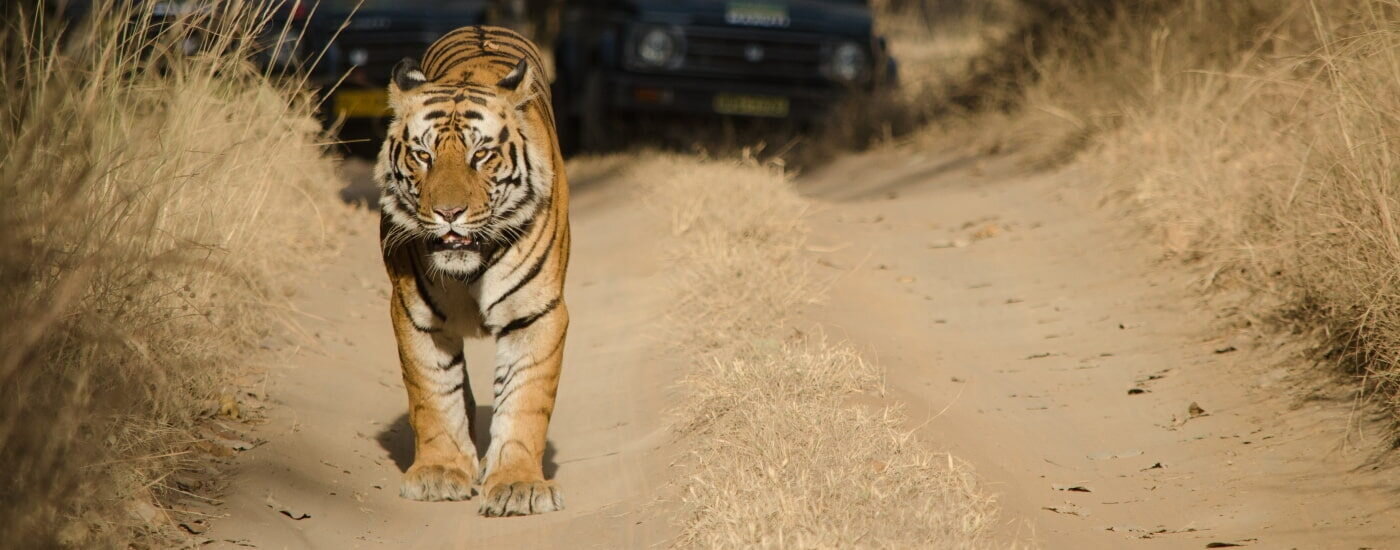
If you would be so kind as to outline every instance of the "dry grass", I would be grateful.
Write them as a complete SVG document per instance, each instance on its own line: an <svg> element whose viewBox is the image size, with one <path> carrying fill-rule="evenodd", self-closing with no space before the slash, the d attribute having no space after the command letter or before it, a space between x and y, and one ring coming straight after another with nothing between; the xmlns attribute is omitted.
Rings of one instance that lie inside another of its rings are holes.
<svg viewBox="0 0 1400 550"><path fill-rule="evenodd" d="M23 541L26 547L118 545L136 529L180 516L178 511L160 509L172 492L167 476L193 458L191 426L209 411L225 377L239 366L239 357L274 329L268 323L280 300L277 277L294 266L293 258L324 237L316 202L329 199L337 176L316 143L322 136L307 99L269 81L245 60L261 16L240 3L225 3L217 18L194 13L160 32L149 24L150 2L134 2L131 8L99 8L103 21L56 39L56 22L29 14L5 18L1 41L0 189L7 201L0 213L0 467L5 473L0 484L0 540ZM209 54L179 55L185 37L198 37ZM129 16L146 23L122 26Z"/></svg>
<svg viewBox="0 0 1400 550"><path fill-rule="evenodd" d="M1052 142L1043 158L1056 163L1075 158L1152 222L1169 251L1203 263L1209 284L1247 288L1256 296L1245 310L1287 322L1284 326L1316 335L1321 365L1334 365L1386 411L1393 422L1400 419L1400 247L1396 213L1400 203L1397 157L1400 143L1400 28L1395 25L1400 6L1395 0L1247 0L1225 3L1166 0L1146 3L1123 2L1091 22L1093 30L1066 31L1050 39L1023 88L1024 110L1002 132L1028 142Z"/></svg>
<svg viewBox="0 0 1400 550"><path fill-rule="evenodd" d="M782 173L747 161L712 161L661 155L634 165L635 180L655 182L651 199L672 218L678 298L672 337L693 357L693 369L681 386L686 400L679 410L679 430L690 451L682 461L680 500L687 510L679 520L682 533L676 544L685 547L768 548L967 548L989 546L985 532L995 516L995 504L978 490L966 466L947 455L928 451L910 435L898 410L852 404L853 396L881 392L881 371L846 347L803 335L790 325L798 308L818 294L804 258L806 201L797 196Z"/></svg>
<svg viewBox="0 0 1400 550"><path fill-rule="evenodd" d="M940 90L966 76L970 63L984 53L989 46L1001 42L1013 28L1019 13L1014 0L883 0L871 3L876 16L877 34L885 37L899 65L902 100L918 103L919 108L931 110L942 106L934 103L924 103L930 98L925 95Z"/></svg>

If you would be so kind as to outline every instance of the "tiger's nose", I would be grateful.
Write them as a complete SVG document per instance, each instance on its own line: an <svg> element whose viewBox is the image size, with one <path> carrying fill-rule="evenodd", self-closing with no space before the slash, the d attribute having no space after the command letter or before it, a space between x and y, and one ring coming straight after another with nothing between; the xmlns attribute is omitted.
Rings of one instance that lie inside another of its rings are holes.
<svg viewBox="0 0 1400 550"><path fill-rule="evenodd" d="M434 212L438 214L445 223L453 223L460 214L465 211L465 207L454 206L452 207L447 207L433 208Z"/></svg>

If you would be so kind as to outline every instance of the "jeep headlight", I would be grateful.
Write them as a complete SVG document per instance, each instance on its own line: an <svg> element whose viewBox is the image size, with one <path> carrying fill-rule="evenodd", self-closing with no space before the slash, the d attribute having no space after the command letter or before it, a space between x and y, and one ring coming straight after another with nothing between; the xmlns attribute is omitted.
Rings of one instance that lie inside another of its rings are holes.
<svg viewBox="0 0 1400 550"><path fill-rule="evenodd" d="M869 70L869 59L864 49L857 43L850 41L843 41L830 48L824 67L824 72L828 78L846 84L855 84L865 79Z"/></svg>
<svg viewBox="0 0 1400 550"><path fill-rule="evenodd" d="M632 52L635 63L640 66L655 68L674 68L680 66L684 53L684 36L678 28L667 26L649 26L643 28L634 35Z"/></svg>

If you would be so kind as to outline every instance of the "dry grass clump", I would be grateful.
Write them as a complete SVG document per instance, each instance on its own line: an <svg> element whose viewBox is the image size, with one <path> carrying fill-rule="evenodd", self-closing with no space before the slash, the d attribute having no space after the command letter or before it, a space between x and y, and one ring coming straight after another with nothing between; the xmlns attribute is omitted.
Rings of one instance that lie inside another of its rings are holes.
<svg viewBox="0 0 1400 550"><path fill-rule="evenodd" d="M807 236L802 220L808 203L796 195L782 173L752 163L662 157L643 162L633 170L655 184L651 197L670 215L675 236L675 278L680 299L675 311L675 337L695 359L691 374L681 383L686 402L679 408L679 429L691 451L682 461L681 500L686 507L679 547L776 548L968 548L988 545L985 532L996 512L993 502L978 490L965 466L948 455L926 451L902 426L904 418L895 410L851 404L854 395L881 391L881 372L847 348L807 337L787 323L816 294L802 252Z"/></svg>
<svg viewBox="0 0 1400 550"><path fill-rule="evenodd" d="M1213 284L1241 284L1255 291L1254 313L1276 313L1292 327L1318 334L1321 354L1360 382L1395 420L1400 420L1400 245L1396 214L1400 209L1400 48L1400 3L1390 0L1311 2L1304 0L1245 0L1220 4L1178 0L1151 3L1151 10L1127 1L1096 21L1091 40L1053 41L1035 61L1035 73L1024 90L1025 113L1007 133L1048 137L1059 145L1048 153L1061 161L1074 153L1118 195L1129 198L1160 233L1169 250L1186 258L1204 260Z"/></svg>
<svg viewBox="0 0 1400 550"><path fill-rule="evenodd" d="M58 22L11 5L0 34L0 193L7 198L0 215L0 471L0 539L29 547L122 545L131 528L181 517L179 511L162 509L175 489L166 477L191 459L192 425L203 415L242 353L274 330L267 325L279 299L276 281L324 231L315 203L330 196L337 176L317 145L321 132L307 99L266 78L246 60L264 14L240 3L212 2L162 26L152 21L154 2L98 3L94 25L59 32ZM186 42L201 43L200 53L183 54Z"/></svg>
<svg viewBox="0 0 1400 550"><path fill-rule="evenodd" d="M891 408L874 409L846 404L850 395L878 387L879 371L847 349L812 341L749 347L729 358L711 358L686 380L691 400L684 415L691 421L683 428L694 445L689 458L696 475L685 482L683 500L693 508L685 521L681 545L711 548L973 548L990 546L982 535L994 515L990 499L982 495L964 466L950 456L929 452L903 427L904 417Z"/></svg>
<svg viewBox="0 0 1400 550"><path fill-rule="evenodd" d="M719 342L761 334L792 314L792 308L814 294L807 270L800 259L807 232L802 221L809 204L789 189L780 172L754 165L750 162L699 161L678 157L663 157L636 169L638 173L669 174L651 196L671 218L672 232L684 239L685 269L674 272L680 295L677 309L689 312L696 329L706 332L707 340Z"/></svg>

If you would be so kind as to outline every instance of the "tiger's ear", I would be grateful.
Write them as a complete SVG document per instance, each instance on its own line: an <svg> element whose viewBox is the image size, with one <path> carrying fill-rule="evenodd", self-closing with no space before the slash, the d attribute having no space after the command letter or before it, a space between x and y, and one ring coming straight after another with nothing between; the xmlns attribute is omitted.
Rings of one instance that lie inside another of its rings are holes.
<svg viewBox="0 0 1400 550"><path fill-rule="evenodd" d="M409 91L426 82L426 76L421 70L417 61L411 58L404 58L397 63L392 70L392 85L400 91Z"/></svg>
<svg viewBox="0 0 1400 550"><path fill-rule="evenodd" d="M532 97L529 93L531 89L530 83L534 77L534 72L523 56L510 72L501 79L496 85L502 96L515 107L519 108Z"/></svg>
<svg viewBox="0 0 1400 550"><path fill-rule="evenodd" d="M392 68L389 89L389 105L393 112L403 114L404 110L404 102L406 93L427 82L426 76L419 67L418 62L411 58L404 58Z"/></svg>
<svg viewBox="0 0 1400 550"><path fill-rule="evenodd" d="M512 92L518 91L522 84L530 75L530 67L523 56L511 71L497 83L497 87L503 91Z"/></svg>

